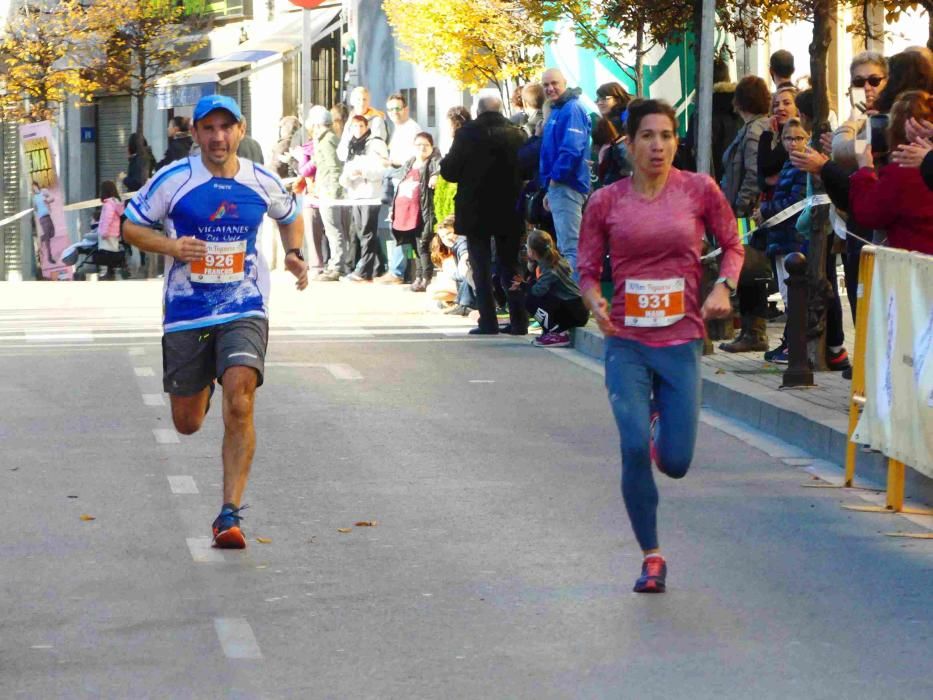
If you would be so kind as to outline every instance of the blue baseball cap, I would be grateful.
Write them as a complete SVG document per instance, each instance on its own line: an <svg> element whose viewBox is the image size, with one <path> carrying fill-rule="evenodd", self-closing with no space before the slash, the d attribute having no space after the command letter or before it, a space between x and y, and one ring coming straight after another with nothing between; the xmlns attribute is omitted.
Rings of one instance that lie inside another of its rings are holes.
<svg viewBox="0 0 933 700"><path fill-rule="evenodd" d="M201 98L196 105L193 115L193 121L196 122L205 117L211 112L215 110L222 109L228 111L238 122L242 120L242 113L236 101L232 98L223 95L213 94Z"/></svg>

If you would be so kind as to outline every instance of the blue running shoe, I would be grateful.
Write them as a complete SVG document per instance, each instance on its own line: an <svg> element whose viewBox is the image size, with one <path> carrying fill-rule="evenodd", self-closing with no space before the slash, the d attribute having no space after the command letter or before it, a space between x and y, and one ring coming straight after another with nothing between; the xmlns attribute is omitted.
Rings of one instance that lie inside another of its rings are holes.
<svg viewBox="0 0 933 700"><path fill-rule="evenodd" d="M246 545L246 540L240 528L240 522L243 518L239 515L240 511L247 508L248 506L235 507L231 504L225 504L212 526L213 536L213 547L225 549L244 549Z"/></svg>
<svg viewBox="0 0 933 700"><path fill-rule="evenodd" d="M666 591L666 577L667 569L665 559L659 555L650 555L644 559L641 576L636 581L633 591L637 593L661 593Z"/></svg>

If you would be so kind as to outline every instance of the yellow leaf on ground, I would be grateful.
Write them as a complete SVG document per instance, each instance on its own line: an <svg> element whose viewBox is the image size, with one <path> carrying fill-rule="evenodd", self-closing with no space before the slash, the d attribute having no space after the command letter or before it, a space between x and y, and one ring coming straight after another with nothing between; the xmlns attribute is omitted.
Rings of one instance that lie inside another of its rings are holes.
<svg viewBox="0 0 933 700"><path fill-rule="evenodd" d="M83 521L92 521L96 520L96 517L88 514L81 514L79 518Z"/></svg>
<svg viewBox="0 0 933 700"><path fill-rule="evenodd" d="M374 521L359 521L355 523L355 527L375 527L377 523Z"/></svg>
<svg viewBox="0 0 933 700"><path fill-rule="evenodd" d="M269 538L261 537L257 537L256 540L258 543L265 544L269 544L273 541Z"/></svg>
<svg viewBox="0 0 933 700"><path fill-rule="evenodd" d="M347 533L352 532L352 528L338 528L337 531L341 533Z"/></svg>

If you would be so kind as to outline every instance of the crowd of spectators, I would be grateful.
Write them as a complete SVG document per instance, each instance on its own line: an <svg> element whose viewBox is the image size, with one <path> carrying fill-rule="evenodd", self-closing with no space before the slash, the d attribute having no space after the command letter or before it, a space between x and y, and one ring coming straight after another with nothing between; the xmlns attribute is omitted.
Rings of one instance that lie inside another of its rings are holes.
<svg viewBox="0 0 933 700"><path fill-rule="evenodd" d="M313 106L303 120L283 118L271 165L304 196L307 250L314 281L406 285L414 293L426 293L446 313L465 316L478 311L477 333L527 334L529 323L541 325L543 304L528 303L541 279L560 279L561 301L578 294L577 250L583 212L591 192L633 175L626 124L633 98L620 83L601 84L592 97L598 112L590 113L559 69L547 69L540 81L512 90L508 115L500 97L485 94L473 110L457 106L446 112L446 126L452 145L444 155L412 116L404 93L391 94L383 112L372 105L369 90L358 86L349 94L349 106ZM768 348L767 321L776 314L768 296L777 291L787 306L785 256L808 250L815 184L821 184L832 200L825 289L813 288L810 304L826 311L827 363L831 369L849 371L836 275L836 257L841 255L850 312L855 314L859 251L866 241L933 254L933 58L928 50L918 47L888 58L869 51L855 56L850 67L851 114L838 126L813 124L813 91L794 81L793 55L775 51L768 66L771 83L750 74L733 83L726 62L715 61L711 152L715 177L738 222L746 253L735 304L740 326L737 337L719 346L726 352L764 352L766 361L787 362L787 342ZM170 121L168 147L160 166L191 153L192 141L185 118ZM674 167L694 171L697 133L694 114L676 151ZM144 145L133 135L126 188L143 182ZM263 160L258 144L243 141L241 157ZM544 324L546 333L565 341L569 326ZM543 254L542 231L554 249ZM532 254L528 236L533 231L538 252ZM576 312L571 326L587 322ZM379 229L390 231L388 240L380 240ZM510 320L500 326L497 317L507 313Z"/></svg>

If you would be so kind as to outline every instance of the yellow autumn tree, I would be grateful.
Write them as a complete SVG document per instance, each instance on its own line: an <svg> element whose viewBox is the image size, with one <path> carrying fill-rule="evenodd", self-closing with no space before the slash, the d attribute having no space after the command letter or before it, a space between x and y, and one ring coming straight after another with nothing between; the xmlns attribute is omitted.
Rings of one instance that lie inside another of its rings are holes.
<svg viewBox="0 0 933 700"><path fill-rule="evenodd" d="M543 28L540 20L530 15L518 0L383 0L383 7L399 45L402 58L425 69L445 75L464 88L475 90L494 84L503 94L510 81L528 82L543 68L543 54L541 47Z"/></svg>
<svg viewBox="0 0 933 700"><path fill-rule="evenodd" d="M183 4L175 0L96 0L88 9L88 27L97 35L98 43L94 49L97 59L93 65L93 73L104 88L129 94L136 99L137 133L142 133L145 113L145 97L155 93L160 78L185 66L188 59L207 42L206 38L194 39L191 34L205 27L207 21L203 13L206 3L200 0L189 0Z"/></svg>
<svg viewBox="0 0 933 700"><path fill-rule="evenodd" d="M7 121L39 121L55 118L59 105L71 99L79 102L88 99L98 85L84 71L78 56L80 47L90 39L84 8L75 0L63 0L57 3L39 2L26 3L6 22L0 41L0 61L3 65L2 78L4 90L0 91L0 116Z"/></svg>

